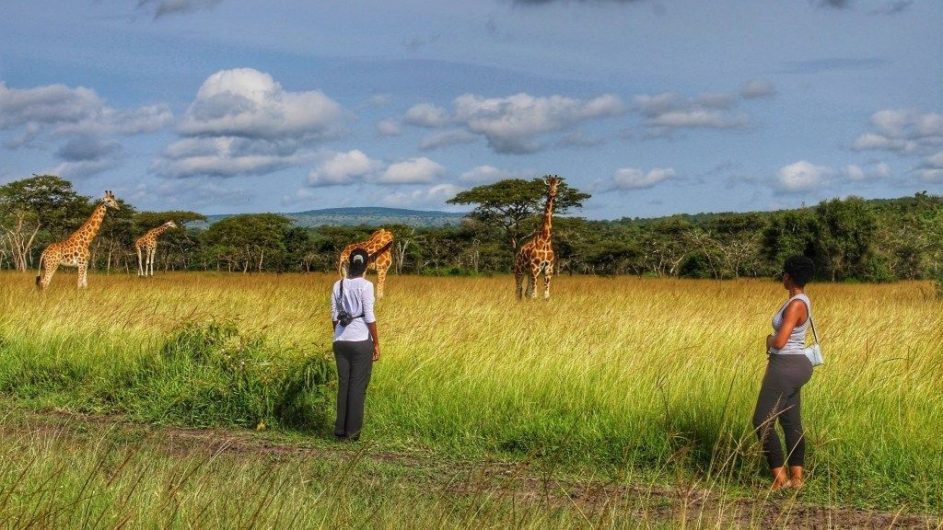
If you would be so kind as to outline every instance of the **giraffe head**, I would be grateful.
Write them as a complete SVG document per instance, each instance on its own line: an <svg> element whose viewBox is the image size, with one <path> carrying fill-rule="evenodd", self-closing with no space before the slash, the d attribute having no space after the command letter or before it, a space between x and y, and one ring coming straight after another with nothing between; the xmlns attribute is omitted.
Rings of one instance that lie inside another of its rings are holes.
<svg viewBox="0 0 943 530"><path fill-rule="evenodd" d="M114 195L110 190L106 190L105 194L102 201L105 206L117 210L121 209Z"/></svg>
<svg viewBox="0 0 943 530"><path fill-rule="evenodd" d="M179 226L172 220L170 220L166 222L165 221L164 226L169 229L177 228Z"/></svg>
<svg viewBox="0 0 943 530"><path fill-rule="evenodd" d="M559 185L562 181L562 179L555 175L549 175L544 177L544 181L548 188L548 195L551 197L556 197Z"/></svg>

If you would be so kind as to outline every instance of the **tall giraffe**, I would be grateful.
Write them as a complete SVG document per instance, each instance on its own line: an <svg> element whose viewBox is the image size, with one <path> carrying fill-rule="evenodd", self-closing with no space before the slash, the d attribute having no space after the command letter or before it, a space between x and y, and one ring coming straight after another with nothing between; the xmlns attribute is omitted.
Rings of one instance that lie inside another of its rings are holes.
<svg viewBox="0 0 943 530"><path fill-rule="evenodd" d="M60 265L78 268L78 288L87 288L87 271L90 255L89 246L99 231L108 208L120 209L115 197L111 191L106 191L101 203L96 207L88 220L76 231L65 240L50 244L41 255L39 265L39 274L36 278L36 285L41 289L45 289L49 284L55 272Z"/></svg>
<svg viewBox="0 0 943 530"><path fill-rule="evenodd" d="M139 268L138 276L153 276L153 267L157 244L157 238L166 231L173 228L177 228L176 224L172 219L159 226L148 231L142 236L135 241L135 248L137 253ZM142 260L142 250L145 252Z"/></svg>
<svg viewBox="0 0 943 530"><path fill-rule="evenodd" d="M556 176L549 176L544 179L547 186L547 197L540 231L530 240L521 247L517 255L514 268L515 282L515 291L518 298L523 298L525 294L524 274L529 273L527 280L527 291L531 298L536 298L536 282L542 271L544 277L544 299L550 299L550 285L555 263L555 256L552 244L552 220L554 203L559 185L563 180Z"/></svg>
<svg viewBox="0 0 943 530"><path fill-rule="evenodd" d="M369 240L350 244L341 251L338 266L339 276L346 277L350 254L354 249L359 248L366 250L369 255L368 264L368 270L375 270L377 274L377 298L383 297L386 274L392 263L392 246L394 238L392 232L381 228L373 233Z"/></svg>

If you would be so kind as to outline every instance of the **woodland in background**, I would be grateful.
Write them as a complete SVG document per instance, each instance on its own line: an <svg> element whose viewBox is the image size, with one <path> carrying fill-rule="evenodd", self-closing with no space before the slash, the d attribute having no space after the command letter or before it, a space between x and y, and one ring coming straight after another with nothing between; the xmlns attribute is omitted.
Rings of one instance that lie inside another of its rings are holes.
<svg viewBox="0 0 943 530"><path fill-rule="evenodd" d="M876 282L943 278L943 197L920 193L910 198L867 200L855 197L825 201L813 207L789 211L682 215L653 219L588 220L570 216L554 218L554 239L558 274L640 275L697 278L769 277L778 273L785 256L799 253L814 259L821 280ZM507 273L512 269L514 247L534 232L539 222L544 199L541 179L505 181L460 193L451 203L476 205L460 226L437 228L385 226L395 233L393 273L448 275ZM161 236L155 266L156 270L204 270L238 272L334 271L339 252L350 242L366 239L376 226L299 228L283 215L267 214L234 215L204 228L173 229ZM0 269L35 270L41 250L51 242L65 238L86 220L98 200L77 194L69 181L53 176L36 176L0 186ZM179 224L207 219L200 213L187 211L141 212L119 197L121 210L108 212L101 231L91 249L95 269L108 272L137 273L133 241L147 230L173 218ZM568 187L560 193L558 212L578 207L589 195Z"/></svg>

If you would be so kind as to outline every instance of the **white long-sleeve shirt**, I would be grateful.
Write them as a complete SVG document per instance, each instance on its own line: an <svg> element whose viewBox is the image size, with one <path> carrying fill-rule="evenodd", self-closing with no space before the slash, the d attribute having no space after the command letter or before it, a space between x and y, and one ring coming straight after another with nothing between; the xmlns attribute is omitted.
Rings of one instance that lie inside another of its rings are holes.
<svg viewBox="0 0 943 530"><path fill-rule="evenodd" d="M333 285L331 300L331 313L333 321L337 321L338 312L343 309L356 318L347 326L342 326L339 322L334 331L334 341L362 341L370 339L369 330L366 324L375 322L374 306L375 300L373 283L363 278L356 278L339 280ZM343 297L340 296L340 287L343 281Z"/></svg>

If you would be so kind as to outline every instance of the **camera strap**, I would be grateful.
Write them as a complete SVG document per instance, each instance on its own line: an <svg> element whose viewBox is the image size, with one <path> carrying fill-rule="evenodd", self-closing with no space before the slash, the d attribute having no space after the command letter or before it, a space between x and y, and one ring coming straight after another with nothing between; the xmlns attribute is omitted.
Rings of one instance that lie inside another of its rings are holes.
<svg viewBox="0 0 943 530"><path fill-rule="evenodd" d="M341 278L339 282L339 294L336 300L336 304L338 309L338 314L343 313L347 313L346 308L343 307L343 300L344 302L343 293L344 283L345 279ZM358 316L351 316L351 319L361 318L365 316L362 312L362 314Z"/></svg>

